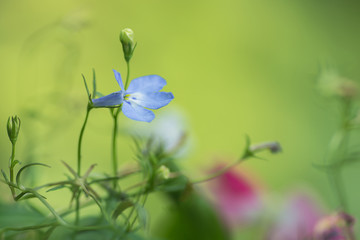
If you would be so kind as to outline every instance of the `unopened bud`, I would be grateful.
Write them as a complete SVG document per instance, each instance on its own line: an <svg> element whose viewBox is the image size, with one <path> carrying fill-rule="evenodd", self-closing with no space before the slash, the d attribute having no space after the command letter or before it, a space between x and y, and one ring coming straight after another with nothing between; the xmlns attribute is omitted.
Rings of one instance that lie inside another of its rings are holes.
<svg viewBox="0 0 360 240"><path fill-rule="evenodd" d="M162 179L164 180L169 179L170 175L170 171L166 166L162 165L157 171L157 174L158 178Z"/></svg>
<svg viewBox="0 0 360 240"><path fill-rule="evenodd" d="M281 145L277 142L266 142L259 144L250 146L250 151L255 152L253 153L260 151L269 149L271 153L276 153L281 152Z"/></svg>
<svg viewBox="0 0 360 240"><path fill-rule="evenodd" d="M8 118L7 126L7 130L9 138L13 145L15 143L17 139L20 128L21 122L19 117L15 116Z"/></svg>
<svg viewBox="0 0 360 240"><path fill-rule="evenodd" d="M134 33L132 29L128 28L124 28L120 33L120 41L122 45L125 59L128 63L132 57L134 49L135 49L134 37Z"/></svg>

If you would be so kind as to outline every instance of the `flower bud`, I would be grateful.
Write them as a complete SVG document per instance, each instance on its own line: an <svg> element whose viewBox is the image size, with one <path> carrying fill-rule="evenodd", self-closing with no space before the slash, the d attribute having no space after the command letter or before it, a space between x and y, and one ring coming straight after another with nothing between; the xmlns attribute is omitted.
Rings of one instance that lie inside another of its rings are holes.
<svg viewBox="0 0 360 240"><path fill-rule="evenodd" d="M21 122L19 117L15 116L8 118L7 126L7 130L9 138L13 145L15 143L17 139L20 128Z"/></svg>
<svg viewBox="0 0 360 240"><path fill-rule="evenodd" d="M281 152L282 149L280 144L277 142L266 142L259 144L250 146L250 151L254 153L257 152L265 150L269 150L273 154Z"/></svg>
<svg viewBox="0 0 360 240"><path fill-rule="evenodd" d="M129 62L133 54L133 52L135 48L134 38L134 34L133 30L129 28L124 28L120 33L120 41L122 45L125 59L128 63Z"/></svg>
<svg viewBox="0 0 360 240"><path fill-rule="evenodd" d="M166 166L163 165L157 170L157 174L158 178L164 180L169 179L170 175L170 171Z"/></svg>

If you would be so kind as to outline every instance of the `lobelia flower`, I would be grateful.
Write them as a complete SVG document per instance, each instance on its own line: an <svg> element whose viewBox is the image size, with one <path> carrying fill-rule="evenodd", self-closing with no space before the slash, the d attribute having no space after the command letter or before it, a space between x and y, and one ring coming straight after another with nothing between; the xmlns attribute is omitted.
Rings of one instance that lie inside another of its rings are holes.
<svg viewBox="0 0 360 240"><path fill-rule="evenodd" d="M171 92L159 92L166 84L166 80L157 75L150 75L141 77L134 79L130 82L129 87L125 90L120 73L115 70L113 70L117 81L121 89L121 90L110 94L106 96L95 99L91 99L94 107L108 107L120 105L122 104L122 111L126 117L138 121L151 122L155 118L155 114L150 110L145 108L154 109L158 109L167 105L174 97Z"/></svg>

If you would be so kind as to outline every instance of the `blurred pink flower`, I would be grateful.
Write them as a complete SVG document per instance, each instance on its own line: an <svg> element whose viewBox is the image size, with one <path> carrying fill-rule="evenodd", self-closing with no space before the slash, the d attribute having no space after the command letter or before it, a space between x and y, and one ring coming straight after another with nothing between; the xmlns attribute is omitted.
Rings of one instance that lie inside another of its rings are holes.
<svg viewBox="0 0 360 240"><path fill-rule="evenodd" d="M296 193L288 198L285 204L280 211L276 221L272 227L269 234L267 239L272 240L289 240L308 239L312 239L313 234L316 223L320 220L323 215L322 211L318 204L316 204L315 200L306 194L302 193Z"/></svg>
<svg viewBox="0 0 360 240"><path fill-rule="evenodd" d="M354 239L353 226L355 221L353 217L343 212L338 212L331 215L323 217L317 223L315 227L314 234L315 239L322 240L347 240Z"/></svg>
<svg viewBox="0 0 360 240"><path fill-rule="evenodd" d="M210 193L212 197L213 203L221 218L223 219L224 223L229 229L233 229L251 223L260 213L263 207L260 196L260 190L254 180L233 168L210 182L209 185ZM211 172L215 172L223 168L225 166L218 166Z"/></svg>

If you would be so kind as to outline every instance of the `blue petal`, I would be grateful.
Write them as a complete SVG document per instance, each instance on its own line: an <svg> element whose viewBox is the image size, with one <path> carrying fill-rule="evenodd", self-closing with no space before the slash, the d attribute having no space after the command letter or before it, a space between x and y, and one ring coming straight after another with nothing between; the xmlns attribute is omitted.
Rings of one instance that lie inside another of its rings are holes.
<svg viewBox="0 0 360 240"><path fill-rule="evenodd" d="M153 112L140 106L134 102L124 101L122 108L124 115L131 119L139 121L150 122L155 118L155 116Z"/></svg>
<svg viewBox="0 0 360 240"><path fill-rule="evenodd" d="M114 69L113 70L116 80L118 83L121 89L124 90L124 87L120 73L118 72Z"/></svg>
<svg viewBox="0 0 360 240"><path fill-rule="evenodd" d="M170 102L174 97L172 93L170 92L159 92L149 93L135 92L137 93L130 94L129 98L128 96L128 101L134 102L139 105L148 108L153 109L157 109L165 106L170 103Z"/></svg>
<svg viewBox="0 0 360 240"><path fill-rule="evenodd" d="M131 81L127 90L126 93L143 92L156 92L161 90L166 84L166 80L161 77L157 75L147 75L149 76L145 76L134 79Z"/></svg>
<svg viewBox="0 0 360 240"><path fill-rule="evenodd" d="M102 97L96 99L92 99L93 105L96 107L102 107L113 106L122 104L123 100L123 91L118 91Z"/></svg>

